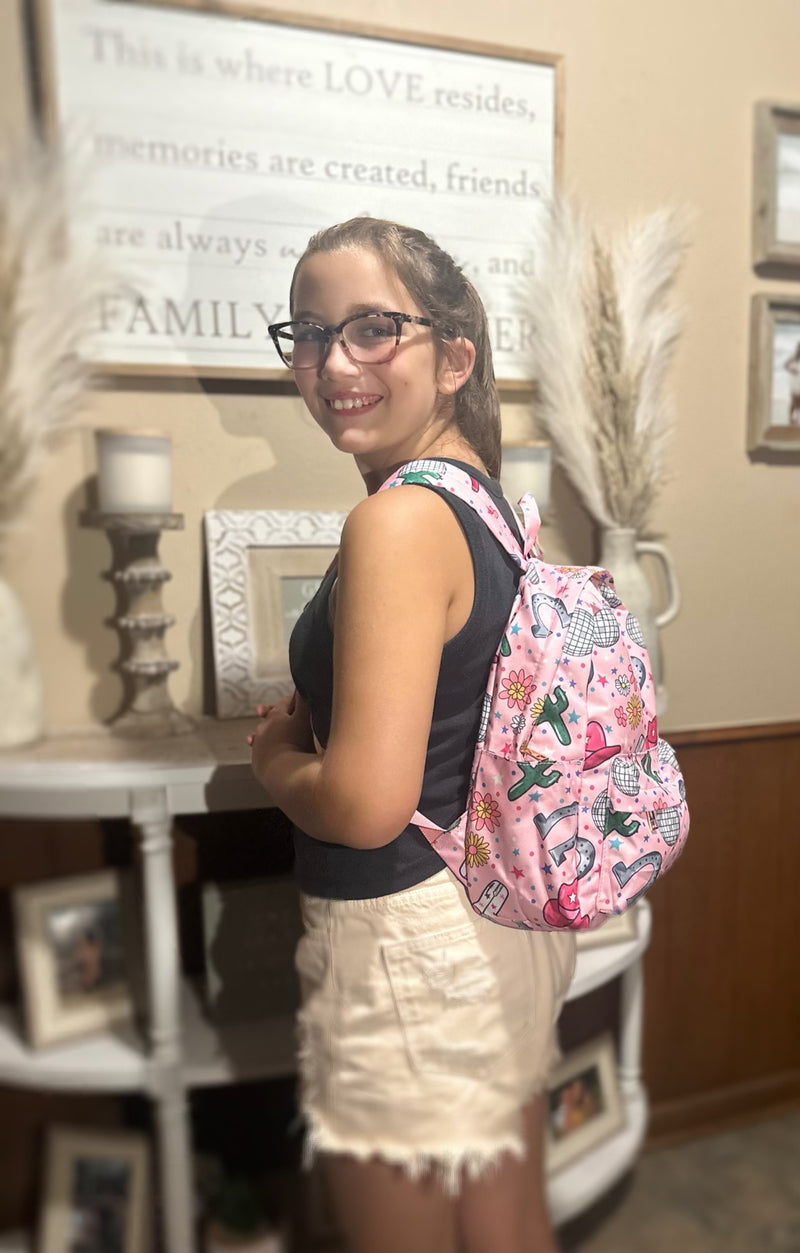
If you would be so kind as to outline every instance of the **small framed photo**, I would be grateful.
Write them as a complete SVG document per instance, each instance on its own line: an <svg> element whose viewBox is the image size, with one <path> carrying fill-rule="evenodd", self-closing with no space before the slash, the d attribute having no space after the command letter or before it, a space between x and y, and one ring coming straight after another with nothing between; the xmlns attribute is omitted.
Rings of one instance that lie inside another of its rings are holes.
<svg viewBox="0 0 800 1253"><path fill-rule="evenodd" d="M768 273L791 270L800 278L800 104L790 105L760 100L755 106L753 240L754 266Z"/></svg>
<svg viewBox="0 0 800 1253"><path fill-rule="evenodd" d="M800 298L791 298L780 295L759 294L752 297L751 303L748 444L750 451L768 450L800 454Z"/></svg>
<svg viewBox="0 0 800 1253"><path fill-rule="evenodd" d="M619 943L636 939L638 935L638 923L636 911L636 907L632 907L617 915L610 915L602 925L595 929L576 932L578 951Z"/></svg>
<svg viewBox="0 0 800 1253"><path fill-rule="evenodd" d="M130 951L134 935L133 905L128 878L110 870L88 875L18 887L13 894L21 982L29 1041L35 1049L69 1037L99 1031L133 1018L135 999L128 974Z"/></svg>
<svg viewBox="0 0 800 1253"><path fill-rule="evenodd" d="M47 1136L45 1175L39 1223L40 1237L36 1253L151 1253L152 1206L150 1202L150 1174L149 1145L145 1135L129 1132L114 1132L52 1127Z"/></svg>
<svg viewBox="0 0 800 1253"><path fill-rule="evenodd" d="M342 512L280 511L208 511L205 515L205 534L209 578L217 718L233 718L254 714L258 704L275 702L293 691L288 662L289 636L306 603L312 598L335 555L346 515Z"/></svg>
<svg viewBox="0 0 800 1253"><path fill-rule="evenodd" d="M546 1159L548 1170L560 1170L614 1135L624 1124L624 1112L617 1080L617 1070L613 1040L610 1034L604 1034L575 1050L564 1058L552 1076L548 1089L548 1116L546 1142Z"/></svg>
<svg viewBox="0 0 800 1253"><path fill-rule="evenodd" d="M206 1002L209 1013L217 1022L241 1022L283 1014L293 1014L299 1005L299 984L294 965L294 953L303 929L297 885L290 874L268 878L205 883L202 889L202 905L206 982Z"/></svg>

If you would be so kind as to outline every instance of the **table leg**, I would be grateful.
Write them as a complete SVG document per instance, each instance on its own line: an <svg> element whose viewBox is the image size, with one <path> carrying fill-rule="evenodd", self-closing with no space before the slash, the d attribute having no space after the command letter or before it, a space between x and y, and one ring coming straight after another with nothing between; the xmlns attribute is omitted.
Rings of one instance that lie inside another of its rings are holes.
<svg viewBox="0 0 800 1253"><path fill-rule="evenodd" d="M180 969L176 901L172 861L172 822L165 788L135 790L131 796L131 820L138 833L142 850L150 1047L152 1074L151 1090L157 1105L158 1155L163 1220L165 1253L190 1253L194 1247L191 1142L185 1087L181 1068Z"/></svg>
<svg viewBox="0 0 800 1253"><path fill-rule="evenodd" d="M640 1087L643 1014L643 964L640 956L621 974L621 1015L619 1073L620 1086L625 1095L634 1096L639 1092Z"/></svg>

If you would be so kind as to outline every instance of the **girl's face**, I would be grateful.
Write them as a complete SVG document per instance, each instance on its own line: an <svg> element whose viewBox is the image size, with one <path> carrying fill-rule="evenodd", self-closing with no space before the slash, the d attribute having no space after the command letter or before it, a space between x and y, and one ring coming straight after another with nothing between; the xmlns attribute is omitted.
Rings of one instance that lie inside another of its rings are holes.
<svg viewBox="0 0 800 1253"><path fill-rule="evenodd" d="M362 470L379 469L423 454L448 425L453 409L442 392L450 392L448 363L438 361L431 328L405 323L395 357L382 365L363 364L352 361L336 338L332 339L326 358L319 369L297 369L293 375L309 412L339 450L353 454ZM337 252L313 254L303 262L294 286L292 318L310 320L322 325L336 325L351 314L372 311L394 311L425 317L395 274L371 250L351 249Z"/></svg>

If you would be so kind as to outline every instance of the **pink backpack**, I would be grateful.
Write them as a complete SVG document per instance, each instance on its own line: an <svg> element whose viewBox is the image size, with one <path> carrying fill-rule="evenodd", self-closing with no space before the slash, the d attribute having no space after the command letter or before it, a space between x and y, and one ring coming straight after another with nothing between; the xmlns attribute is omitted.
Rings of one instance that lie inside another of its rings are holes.
<svg viewBox="0 0 800 1253"><path fill-rule="evenodd" d="M472 507L523 571L509 619L489 675L465 814L446 831L416 812L412 818L465 890L475 912L504 925L536 930L593 928L636 902L679 855L690 827L685 788L673 749L657 734L654 685L639 623L618 598L607 570L547 565L536 547L540 519L532 495L522 497L524 552L489 495L471 475L443 461L427 460L404 464L383 487L414 483L448 489Z"/></svg>

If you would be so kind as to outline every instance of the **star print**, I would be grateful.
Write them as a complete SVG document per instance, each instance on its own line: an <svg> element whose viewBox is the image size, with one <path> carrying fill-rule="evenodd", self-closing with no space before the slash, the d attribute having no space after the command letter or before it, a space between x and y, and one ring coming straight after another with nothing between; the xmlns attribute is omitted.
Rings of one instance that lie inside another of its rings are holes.
<svg viewBox="0 0 800 1253"><path fill-rule="evenodd" d="M516 848L512 850L512 854L516 856L520 855L519 854L519 850L520 849Z"/></svg>
<svg viewBox="0 0 800 1253"><path fill-rule="evenodd" d="M603 686L607 685L608 680L605 675L598 676L598 682Z"/></svg>
<svg viewBox="0 0 800 1253"><path fill-rule="evenodd" d="M618 837L610 841L610 846L616 850L620 849L621 841Z"/></svg>
<svg viewBox="0 0 800 1253"><path fill-rule="evenodd" d="M501 733L504 734L504 735L508 733L508 726L504 725L501 730Z"/></svg>
<svg viewBox="0 0 800 1253"><path fill-rule="evenodd" d="M586 813L590 810L588 805L584 805L582 808L582 813Z"/></svg>
<svg viewBox="0 0 800 1253"><path fill-rule="evenodd" d="M501 712L497 711L496 710L494 714L495 718L500 719L501 717Z"/></svg>
<svg viewBox="0 0 800 1253"><path fill-rule="evenodd" d="M570 680L569 686L573 689L576 685L576 681L573 679L574 680Z"/></svg>
<svg viewBox="0 0 800 1253"><path fill-rule="evenodd" d="M525 873L515 866L512 868L516 878L524 877L523 876Z"/></svg>
<svg viewBox="0 0 800 1253"><path fill-rule="evenodd" d="M529 795L529 801L539 801L541 793L537 792L534 792Z"/></svg>
<svg viewBox="0 0 800 1253"><path fill-rule="evenodd" d="M551 866L548 863L542 864L541 869L545 875L551 875L552 871Z"/></svg>
<svg viewBox="0 0 800 1253"><path fill-rule="evenodd" d="M512 746L507 743L503 745L502 753L503 757L508 758L508 757L512 750Z"/></svg>
<svg viewBox="0 0 800 1253"><path fill-rule="evenodd" d="M518 634L520 629L519 624L515 623L511 628L511 634L516 635Z"/></svg>
<svg viewBox="0 0 800 1253"><path fill-rule="evenodd" d="M616 667L612 667L611 673L613 674L617 674L617 672L618 672Z"/></svg>
<svg viewBox="0 0 800 1253"><path fill-rule="evenodd" d="M577 724L579 720L577 712L574 711L570 713L568 721L571 723L575 723Z"/></svg>

